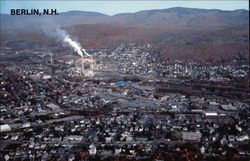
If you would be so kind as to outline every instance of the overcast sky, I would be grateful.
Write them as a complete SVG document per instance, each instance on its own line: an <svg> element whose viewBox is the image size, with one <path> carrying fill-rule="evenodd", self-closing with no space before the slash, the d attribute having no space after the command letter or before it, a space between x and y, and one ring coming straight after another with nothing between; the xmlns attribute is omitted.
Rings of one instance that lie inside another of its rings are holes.
<svg viewBox="0 0 250 161"><path fill-rule="evenodd" d="M99 12L110 15L121 13L134 12L142 10L158 9L162 9L174 7L187 7L192 8L213 9L232 10L241 9L245 9L249 10L249 4L248 0L218 0L210 1L212 0L207 1L201 0L189 1L191 0L181 1L177 0L173 1L168 0L160 1L114 1L70 1L72 2L66 1L48 1L1 1L1 13L5 13L9 14L11 9L56 9L60 12L64 12L72 10L90 11Z"/></svg>

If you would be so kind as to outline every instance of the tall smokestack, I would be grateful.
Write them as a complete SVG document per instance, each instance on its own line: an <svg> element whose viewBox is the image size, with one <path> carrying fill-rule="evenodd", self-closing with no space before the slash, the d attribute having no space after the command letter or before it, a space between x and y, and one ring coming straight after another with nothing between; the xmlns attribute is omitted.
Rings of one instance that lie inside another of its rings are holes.
<svg viewBox="0 0 250 161"><path fill-rule="evenodd" d="M53 64L53 60L52 53L50 53L51 59L51 64Z"/></svg>

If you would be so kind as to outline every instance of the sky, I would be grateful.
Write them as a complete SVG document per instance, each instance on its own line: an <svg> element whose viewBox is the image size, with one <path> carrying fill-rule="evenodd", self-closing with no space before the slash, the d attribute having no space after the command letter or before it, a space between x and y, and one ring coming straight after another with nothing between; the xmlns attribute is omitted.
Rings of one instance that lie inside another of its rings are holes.
<svg viewBox="0 0 250 161"><path fill-rule="evenodd" d="M7 1L1 0L0 11L1 13L10 14L10 9L56 9L60 12L64 12L72 10L89 11L98 12L103 13L109 15L114 15L120 13L130 13L139 11L143 10L158 9L164 9L174 7L186 7L191 8L212 9L233 10L240 9L244 9L249 10L249 4L248 0L211 0L207 1L203 0L193 0L195 1L189 0L183 1L179 0L171 1L173 0L150 1L151 0L143 1L135 1L131 0L127 1L104 1L106 0L98 1L97 0L91 1L61 1L55 0L57 1L50 1L46 0L42 1Z"/></svg>

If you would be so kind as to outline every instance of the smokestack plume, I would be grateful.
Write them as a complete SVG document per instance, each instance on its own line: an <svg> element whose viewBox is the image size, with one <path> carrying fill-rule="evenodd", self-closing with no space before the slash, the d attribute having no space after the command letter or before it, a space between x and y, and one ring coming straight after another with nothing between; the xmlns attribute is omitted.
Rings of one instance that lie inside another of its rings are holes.
<svg viewBox="0 0 250 161"><path fill-rule="evenodd" d="M83 56L83 52L88 56L92 56L88 54L85 50L86 49L81 48L80 44L75 41L73 41L70 37L65 31L61 29L57 29L56 32L58 35L59 33L60 38L74 49L74 51L78 53L82 58Z"/></svg>
<svg viewBox="0 0 250 161"><path fill-rule="evenodd" d="M85 49L83 47L82 50L85 54L86 55L91 57L91 55L87 53Z"/></svg>

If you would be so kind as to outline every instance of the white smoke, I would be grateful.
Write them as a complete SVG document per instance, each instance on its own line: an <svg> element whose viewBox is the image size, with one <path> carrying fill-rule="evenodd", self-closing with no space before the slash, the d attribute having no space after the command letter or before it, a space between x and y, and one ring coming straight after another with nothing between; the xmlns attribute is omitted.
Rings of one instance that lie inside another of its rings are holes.
<svg viewBox="0 0 250 161"><path fill-rule="evenodd" d="M71 47L72 46L75 51L82 57L83 57L83 53L82 53L80 45L78 44L74 41L67 35L64 39L64 42L68 43Z"/></svg>
<svg viewBox="0 0 250 161"><path fill-rule="evenodd" d="M58 35L59 33L60 38L74 49L74 51L78 53L81 57L83 57L83 53L82 51L84 51L84 53L88 56L92 56L88 54L85 49L84 49L79 45L81 44L79 44L75 41L73 41L70 37L65 31L61 29L57 29L56 32Z"/></svg>
<svg viewBox="0 0 250 161"><path fill-rule="evenodd" d="M85 49L83 47L82 50L86 55L91 57L91 55L87 53Z"/></svg>

